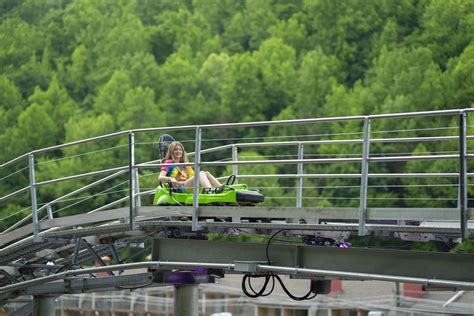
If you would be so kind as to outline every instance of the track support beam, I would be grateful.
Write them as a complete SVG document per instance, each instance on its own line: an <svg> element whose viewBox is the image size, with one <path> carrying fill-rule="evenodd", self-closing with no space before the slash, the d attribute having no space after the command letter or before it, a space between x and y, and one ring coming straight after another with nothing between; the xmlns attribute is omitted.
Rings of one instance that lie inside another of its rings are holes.
<svg viewBox="0 0 474 316"><path fill-rule="evenodd" d="M199 316L198 301L198 289L198 285L194 284L182 284L174 286L174 316Z"/></svg>

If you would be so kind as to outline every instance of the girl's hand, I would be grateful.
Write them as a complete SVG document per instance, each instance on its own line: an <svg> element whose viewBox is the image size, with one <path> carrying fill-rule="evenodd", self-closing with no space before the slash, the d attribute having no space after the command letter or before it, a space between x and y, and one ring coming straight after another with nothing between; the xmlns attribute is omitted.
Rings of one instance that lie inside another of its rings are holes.
<svg viewBox="0 0 474 316"><path fill-rule="evenodd" d="M178 182L175 178L170 177L170 182L172 186L174 186L179 183Z"/></svg>

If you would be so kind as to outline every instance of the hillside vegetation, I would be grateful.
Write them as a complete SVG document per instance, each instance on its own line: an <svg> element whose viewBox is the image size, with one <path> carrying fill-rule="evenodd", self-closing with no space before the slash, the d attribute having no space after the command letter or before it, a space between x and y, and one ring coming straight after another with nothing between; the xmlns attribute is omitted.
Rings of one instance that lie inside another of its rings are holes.
<svg viewBox="0 0 474 316"><path fill-rule="evenodd" d="M474 102L474 0L340 0L126 0L3 0L0 4L0 149L0 163L35 149L132 128L371 114L432 110L471 107ZM71 162L59 162L38 169L38 179L44 179L65 169L81 172L81 165L95 166L92 171L104 167L104 160L78 158ZM19 180L0 181L0 197L17 188ZM45 198L72 191L69 184L41 192ZM450 150L445 148L425 147L420 145L405 150L415 152ZM75 154L74 149L51 152L49 158ZM339 130L324 129L325 133L350 131L351 126L334 126ZM255 129L241 130L238 137L255 136ZM442 172L452 165L442 163L431 168ZM429 196L437 192L413 191L412 196ZM407 170L418 170L421 163L412 163ZM9 205L5 214L16 211L19 206ZM327 200L320 205L336 205L341 202ZM378 191L378 195L393 196L398 193ZM285 167L269 166L275 174ZM428 127L437 122L427 120L422 127ZM396 125L379 127L391 129ZM116 158L127 157L126 152Z"/></svg>

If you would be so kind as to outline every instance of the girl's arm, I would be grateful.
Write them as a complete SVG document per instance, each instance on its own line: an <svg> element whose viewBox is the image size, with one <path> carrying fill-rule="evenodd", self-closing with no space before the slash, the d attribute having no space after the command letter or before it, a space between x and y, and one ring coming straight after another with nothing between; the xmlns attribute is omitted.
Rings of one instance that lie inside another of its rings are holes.
<svg viewBox="0 0 474 316"><path fill-rule="evenodd" d="M177 180L175 178L166 176L166 170L165 172L164 170L160 172L159 179L160 182L168 183L171 182L173 184L177 183Z"/></svg>

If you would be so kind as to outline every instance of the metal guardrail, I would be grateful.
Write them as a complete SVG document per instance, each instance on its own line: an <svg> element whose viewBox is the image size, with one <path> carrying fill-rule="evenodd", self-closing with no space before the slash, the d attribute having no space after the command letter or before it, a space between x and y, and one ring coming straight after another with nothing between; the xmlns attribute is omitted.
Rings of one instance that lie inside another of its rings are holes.
<svg viewBox="0 0 474 316"><path fill-rule="evenodd" d="M30 185L0 198L1 203L26 192L31 192L32 215L5 231L10 231L32 218L33 224L33 232L36 242L40 240L39 234L38 212L46 209L53 204L127 172L129 176L129 220L130 228L134 227L135 207L140 203L137 197L140 196L138 173L139 169L155 169L164 166L156 161L141 163L135 163L135 142L134 138L136 133L182 131L195 131L195 139L195 161L186 165L194 166L195 170L205 166L232 166L234 174L238 174L238 166L243 165L292 164L297 166L297 173L293 175L278 175L286 178L294 176L297 180L296 193L297 191L296 206L301 208L303 196L302 191L304 178L318 177L325 178L360 178L359 235L364 235L367 209L367 187L368 179L374 177L459 177L459 194L460 232L462 238L468 238L467 219L467 178L472 177L474 173L467 173L467 160L474 156L466 154L467 140L474 139L474 135L467 135L466 120L467 113L474 111L474 109L458 109L454 110L432 111L360 116L355 116L255 122L182 126L172 127L133 129L35 150L0 165L0 170L28 158L30 174ZM35 178L35 155L72 146L120 137L128 135L129 157L129 165L50 180L37 182ZM201 150L201 135L203 130L251 127L266 127L278 125L295 125L342 122L357 121L364 123L362 139L325 140L311 141L254 142L229 144ZM458 116L458 136L452 136L389 138L371 138L371 121L398 118L431 117L438 116ZM425 142L434 142L437 141L459 141L459 153L446 155L415 155L376 157L370 155L370 144L376 143ZM392 162L422 160L439 160L442 159L459 161L459 173L427 173L369 174L369 164L379 162ZM36 188L55 183L99 175L113 173L113 174L56 199L38 208L36 197ZM304 145L350 144L362 144L363 151L360 157L304 159ZM259 160L238 160L238 148L262 146L291 146L297 146L297 159ZM304 174L304 164L329 164L331 163L356 163L361 165L361 174ZM201 154L221 151L231 149L231 161L201 161ZM192 216L193 220L193 231L200 228L198 220L199 210L199 195L194 195ZM199 172L196 172L195 190L197 192ZM276 175L259 175L263 178Z"/></svg>

